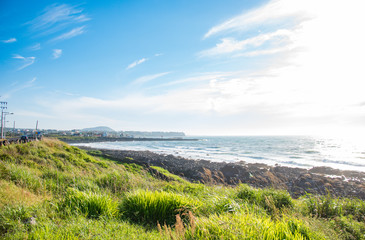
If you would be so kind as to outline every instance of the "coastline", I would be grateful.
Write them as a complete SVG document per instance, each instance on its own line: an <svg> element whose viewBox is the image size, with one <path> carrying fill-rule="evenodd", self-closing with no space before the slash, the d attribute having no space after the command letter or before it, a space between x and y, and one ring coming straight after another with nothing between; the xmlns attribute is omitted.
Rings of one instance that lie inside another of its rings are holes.
<svg viewBox="0 0 365 240"><path fill-rule="evenodd" d="M135 163L149 168L150 165L162 167L174 174L181 176L190 181L204 182L210 184L217 184L236 185L240 183L245 183L258 188L270 187L282 189L286 189L292 197L297 198L308 193L325 195L329 193L335 196L342 197L356 197L365 200L365 173L361 172L345 170L341 170L328 167L315 167L308 169L280 166L271 166L259 163L247 163L242 161L237 163L215 162L204 160L195 160L172 155L159 154L148 151L114 150L85 147L86 146L77 146L85 150L97 150L101 151L101 156L107 157L119 162L128 163Z"/></svg>
<svg viewBox="0 0 365 240"><path fill-rule="evenodd" d="M66 138L58 137L58 139L65 142L69 144L78 143L85 143L104 142L122 142L141 141L197 141L200 139L180 138L132 138L126 137L114 138L106 137L84 138L76 139L78 138L69 139L71 138Z"/></svg>

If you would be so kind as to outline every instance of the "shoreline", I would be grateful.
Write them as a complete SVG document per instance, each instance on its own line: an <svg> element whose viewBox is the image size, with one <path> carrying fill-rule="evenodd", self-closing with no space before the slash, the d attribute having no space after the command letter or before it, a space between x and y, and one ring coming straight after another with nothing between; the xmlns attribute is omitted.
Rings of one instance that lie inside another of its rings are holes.
<svg viewBox="0 0 365 240"><path fill-rule="evenodd" d="M308 193L325 195L329 193L335 196L342 197L356 197L365 200L365 173L348 170L341 170L328 167L313 167L308 169L280 166L271 166L260 163L247 163L242 161L234 163L218 162L214 162L207 160L195 160L172 155L160 154L148 151L115 150L77 146L85 150L97 150L101 151L101 156L107 157L119 162L128 163L134 163L148 167L152 165L162 167L172 173L180 176L192 182L200 182L212 184L217 184L236 185L240 183L245 183L258 188L270 187L282 189L286 189L292 197L297 198ZM127 159L132 158L133 160Z"/></svg>
<svg viewBox="0 0 365 240"><path fill-rule="evenodd" d="M104 137L81 139L72 139L59 137L58 139L69 144L78 143L85 143L104 142L122 142L141 141L199 141L199 139L181 138L132 138L126 137L116 138Z"/></svg>

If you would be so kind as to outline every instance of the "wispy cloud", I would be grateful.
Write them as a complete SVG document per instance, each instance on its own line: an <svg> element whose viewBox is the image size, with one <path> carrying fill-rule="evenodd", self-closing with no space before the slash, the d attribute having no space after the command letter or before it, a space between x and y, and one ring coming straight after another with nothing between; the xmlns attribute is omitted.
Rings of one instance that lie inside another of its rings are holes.
<svg viewBox="0 0 365 240"><path fill-rule="evenodd" d="M53 54L52 52L53 59L59 59L57 58L61 57L62 53L62 49L53 49Z"/></svg>
<svg viewBox="0 0 365 240"><path fill-rule="evenodd" d="M77 96L80 94L76 94L68 92L57 90L54 91L50 94L57 94L69 96Z"/></svg>
<svg viewBox="0 0 365 240"><path fill-rule="evenodd" d="M83 9L77 8L77 6L73 6L66 4L53 4L44 9L42 14L36 18L26 23L30 25L32 31L45 31L54 32L59 31L71 24L79 23L84 22L91 20L87 15L83 13Z"/></svg>
<svg viewBox="0 0 365 240"><path fill-rule="evenodd" d="M148 58L144 58L137 60L127 66L126 70L127 68L127 70L133 68L142 63L148 60Z"/></svg>
<svg viewBox="0 0 365 240"><path fill-rule="evenodd" d="M274 41L277 43L281 43L286 40L292 35L291 31L285 29L281 29L276 31L268 33L262 34L240 41L233 38L226 38L222 39L220 43L216 44L216 46L210 49L202 51L197 55L202 56L209 56L223 54L230 53L243 50L250 47L258 47L269 41Z"/></svg>
<svg viewBox="0 0 365 240"><path fill-rule="evenodd" d="M18 54L16 54L12 57L15 59L18 59L23 61L23 65L16 70L21 70L33 64L34 63L36 58L32 56L33 57L24 57Z"/></svg>
<svg viewBox="0 0 365 240"><path fill-rule="evenodd" d="M32 84L38 79L35 77L33 78L31 79L33 80L28 81L26 85L27 87L32 86Z"/></svg>
<svg viewBox="0 0 365 240"><path fill-rule="evenodd" d="M235 75L237 73L231 72L205 72L207 73L196 74L192 77L187 77L173 81L172 81L158 85L156 88L160 88L165 87L176 85L187 85L188 83L193 84L199 84L203 82L209 82L213 80L222 80L227 78L227 77Z"/></svg>
<svg viewBox="0 0 365 240"><path fill-rule="evenodd" d="M12 88L13 86L14 88L8 91L2 96L5 100L9 98L15 93L22 90L33 87L35 82L36 82L37 78L35 77L32 78L32 79L23 83L21 84L23 85L18 86L18 82L17 82L14 84L12 84Z"/></svg>
<svg viewBox="0 0 365 240"><path fill-rule="evenodd" d="M171 72L164 72L160 73L151 75L147 75L139 78L132 82L132 84L142 84L153 80L166 75L170 73Z"/></svg>
<svg viewBox="0 0 365 240"><path fill-rule="evenodd" d="M36 51L41 49L41 44L39 43L37 43L33 45L28 48L28 49L32 51Z"/></svg>
<svg viewBox="0 0 365 240"><path fill-rule="evenodd" d="M253 57L265 55L270 55L274 54L281 53L293 50L294 48L293 44L288 46L280 47L276 48L261 50L256 50L245 52L243 52L245 53L234 55L238 57L240 56Z"/></svg>
<svg viewBox="0 0 365 240"><path fill-rule="evenodd" d="M52 42L55 41L64 40L72 38L82 34L85 32L85 26L83 26L75 28L68 32L64 33L59 36L54 38L51 40Z"/></svg>
<svg viewBox="0 0 365 240"><path fill-rule="evenodd" d="M17 39L15 38L9 38L11 39L3 40L0 42L7 43L12 43L17 41Z"/></svg>
<svg viewBox="0 0 365 240"><path fill-rule="evenodd" d="M273 0L268 3L256 9L251 10L243 13L211 28L203 37L206 38L216 35L224 33L231 32L244 31L249 29L260 24L271 25L276 25L282 23L288 24L289 22L295 24L299 22L312 17L308 15L308 11L303 11L308 8L306 8L306 1L281 0Z"/></svg>
<svg viewBox="0 0 365 240"><path fill-rule="evenodd" d="M200 56L210 56L224 54L231 56L247 56L251 57L276 54L267 58L261 58L259 69L252 69L253 73L262 71L262 75L251 79L243 78L239 81L230 80L223 83L213 83L228 94L209 95L215 110L221 109L225 111L232 108L232 112L241 109L249 109L256 114L258 109L264 109L269 116L275 116L274 109L284 117L283 122L289 125L294 118L301 126L319 126L320 122L331 122L331 119L364 119L365 114L364 110L352 108L356 103L363 103L364 97L360 87L364 74L360 62L355 60L365 53L364 42L365 36L357 31L360 22L365 20L361 10L361 3L346 5L329 1L273 0L258 8L248 11L213 27L204 35L205 39L223 35L223 40L210 49L200 52ZM244 92L244 83L250 81L257 91ZM338 12L351 13L342 18L338 18ZM352 44L344 44L350 36ZM235 89L240 90L245 94L234 93ZM330 4L333 11L327 11ZM250 36L242 41L242 36Z"/></svg>

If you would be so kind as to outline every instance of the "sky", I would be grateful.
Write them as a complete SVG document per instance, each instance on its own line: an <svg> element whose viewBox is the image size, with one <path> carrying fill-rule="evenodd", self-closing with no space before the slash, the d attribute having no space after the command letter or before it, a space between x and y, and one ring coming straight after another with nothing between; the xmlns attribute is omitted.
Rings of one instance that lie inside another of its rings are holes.
<svg viewBox="0 0 365 240"><path fill-rule="evenodd" d="M15 113L6 117L8 127L15 123L17 128L34 128L38 119L40 129L78 129L99 126L107 126L116 130L159 131L182 131L189 135L301 135L324 134L365 134L365 82L364 64L365 48L365 33L363 29L365 2L360 0L339 1L319 0L224 0L185 0L57 1L0 0L0 101L9 102L7 111Z"/></svg>

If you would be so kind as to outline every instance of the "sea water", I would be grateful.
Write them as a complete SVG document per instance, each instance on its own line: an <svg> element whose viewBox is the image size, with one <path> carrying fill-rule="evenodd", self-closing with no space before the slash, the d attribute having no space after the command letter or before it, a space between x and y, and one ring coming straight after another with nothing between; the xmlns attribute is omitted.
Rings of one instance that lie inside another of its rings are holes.
<svg viewBox="0 0 365 240"><path fill-rule="evenodd" d="M333 138L302 136L244 136L240 137L191 137L199 140L197 141L149 141L103 142L75 144L97 148L120 150L133 150L142 151L146 150L162 154L170 154L187 158L196 159L202 159L214 161L236 162L240 161L244 161L248 163L260 163L293 167L310 168L316 166L325 166L345 170L355 170L365 172L365 144L361 141L356 141L350 138Z"/></svg>

